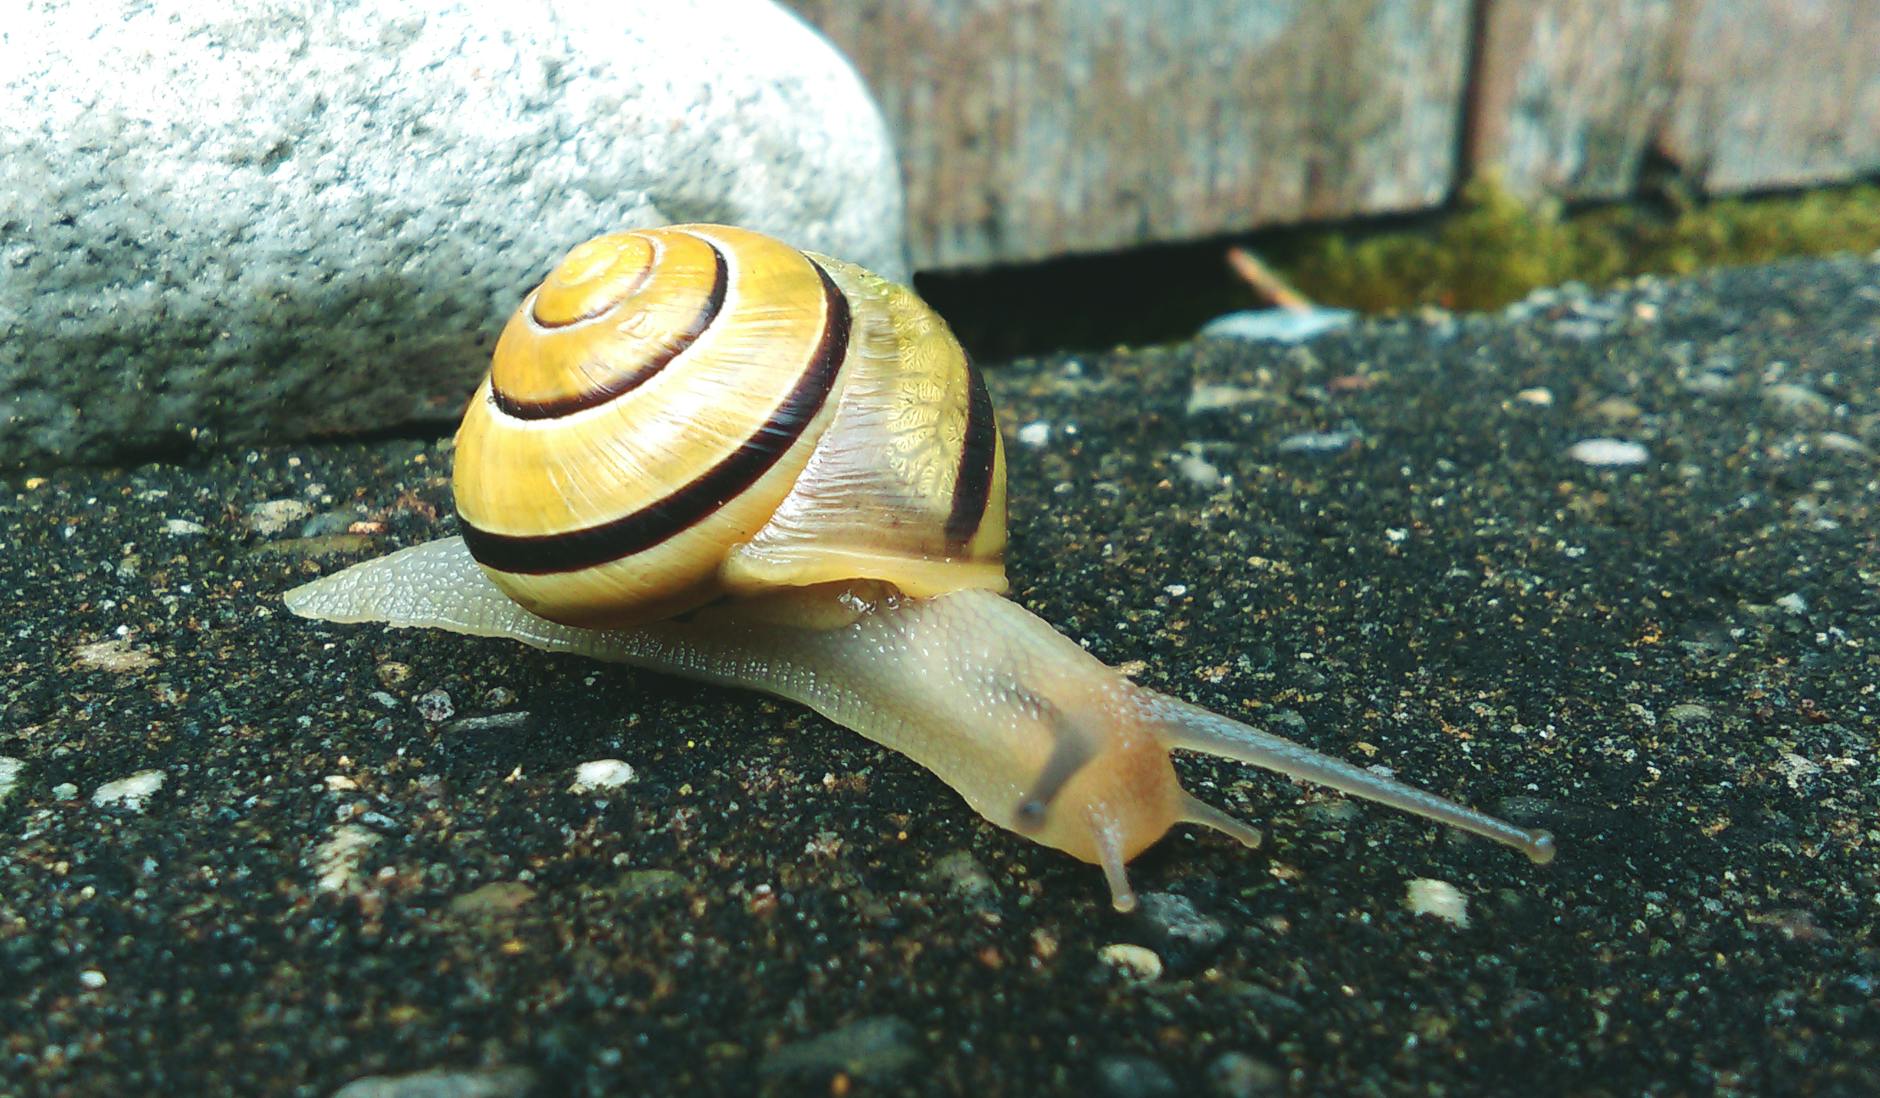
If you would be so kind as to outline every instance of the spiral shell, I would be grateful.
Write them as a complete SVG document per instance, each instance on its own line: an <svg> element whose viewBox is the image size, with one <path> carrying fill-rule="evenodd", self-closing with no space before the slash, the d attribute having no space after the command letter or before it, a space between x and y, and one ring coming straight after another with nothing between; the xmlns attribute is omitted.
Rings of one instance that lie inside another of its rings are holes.
<svg viewBox="0 0 1880 1098"><path fill-rule="evenodd" d="M1005 497L1003 451L986 387L943 322L910 291L851 264L799 251L754 232L718 226L690 225L606 235L575 247L512 316L458 432L453 488L466 543L486 572L511 598L540 616L578 626L625 625L668 617L717 599L843 580L882 580L921 598L970 587L1004 591Z"/></svg>

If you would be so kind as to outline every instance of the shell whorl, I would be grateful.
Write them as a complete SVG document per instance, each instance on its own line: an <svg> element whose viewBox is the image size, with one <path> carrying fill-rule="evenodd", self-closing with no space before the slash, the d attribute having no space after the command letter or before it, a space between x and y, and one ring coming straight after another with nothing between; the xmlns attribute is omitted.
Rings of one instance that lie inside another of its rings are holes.
<svg viewBox="0 0 1880 1098"><path fill-rule="evenodd" d="M453 488L466 542L491 578L521 604L544 617L579 625L620 625L666 617L724 596L848 579L885 580L918 597L968 587L1004 590L1004 456L986 388L945 326L913 293L849 264L800 252L757 233L717 226L678 226L604 236L574 248L511 318L459 431Z"/></svg>

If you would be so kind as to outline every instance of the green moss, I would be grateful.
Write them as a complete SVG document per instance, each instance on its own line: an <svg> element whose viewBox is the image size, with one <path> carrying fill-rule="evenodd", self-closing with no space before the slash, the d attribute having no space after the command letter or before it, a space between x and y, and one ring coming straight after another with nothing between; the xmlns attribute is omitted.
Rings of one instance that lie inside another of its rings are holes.
<svg viewBox="0 0 1880 1098"><path fill-rule="evenodd" d="M1361 235L1327 234L1270 253L1277 267L1305 293L1324 303L1376 311L1432 304L1455 309L1495 308L1538 288L1574 279L1595 284L1642 273L1686 273L1705 268L1767 261L1782 257L1880 249L1880 186L1862 185L1783 196L1703 202L1677 196L1657 211L1634 205L1610 206L1567 216L1557 204L1523 202L1492 179L1482 179L1465 188L1457 211L1430 225Z"/></svg>
<svg viewBox="0 0 1880 1098"><path fill-rule="evenodd" d="M1532 204L1486 179L1467 188L1453 211L1396 222L1388 228L1317 227L1287 229L976 271L922 274L917 288L944 315L975 357L990 361L1067 349L1180 342L1220 313L1265 305L1222 259L1234 243L1248 247L1304 293L1323 303L1377 312L1433 304L1455 309L1495 309L1536 289L1574 279L1594 285L1645 272L1671 274L1835 251L1868 252L1880 247L1880 185L1871 184L1768 197L1707 202L1674 195L1656 201L1619 204L1569 213L1556 204Z"/></svg>

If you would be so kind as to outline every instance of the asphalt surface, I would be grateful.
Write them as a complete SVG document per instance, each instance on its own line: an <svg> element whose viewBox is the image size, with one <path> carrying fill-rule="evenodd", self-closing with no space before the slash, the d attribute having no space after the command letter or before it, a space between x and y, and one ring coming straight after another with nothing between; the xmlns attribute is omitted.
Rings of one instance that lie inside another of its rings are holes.
<svg viewBox="0 0 1880 1098"><path fill-rule="evenodd" d="M1265 850L1183 830L1131 865L1145 909L1117 916L1097 870L990 826L914 765L789 704L489 641L303 622L280 610L280 591L349 560L450 531L447 443L395 439L259 450L128 469L18 470L0 495L0 1094L461 1094L1868 1094L1880 1092L1880 548L1880 263L1848 259L1542 295L1498 315L1380 321L1297 348L1226 342L1019 363L992 371L1011 463L1014 596L1141 681L1559 835L1560 857L1549 867L1393 812L1206 759L1181 762L1189 788L1266 828Z"/></svg>

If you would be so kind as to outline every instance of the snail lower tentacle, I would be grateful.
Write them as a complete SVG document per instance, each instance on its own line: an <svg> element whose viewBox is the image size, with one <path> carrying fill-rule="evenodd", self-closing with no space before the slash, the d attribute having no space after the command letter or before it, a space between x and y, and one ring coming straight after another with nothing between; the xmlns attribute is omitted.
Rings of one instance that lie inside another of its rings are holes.
<svg viewBox="0 0 1880 1098"><path fill-rule="evenodd" d="M752 602L709 607L681 620L597 631L545 621L510 601L484 574L459 538L447 538L372 560L288 592L287 606L302 616L341 622L373 621L513 639L530 645L762 690L796 700L929 768L991 821L1102 867L1120 911L1135 905L1123 865L1179 822L1203 825L1257 846L1260 832L1181 790L1167 752L1177 747L1233 758L1376 800L1516 846L1540 863L1552 856L1552 840L1132 683L1022 608L990 592L971 589L919 600L882 585L806 589Z"/></svg>

